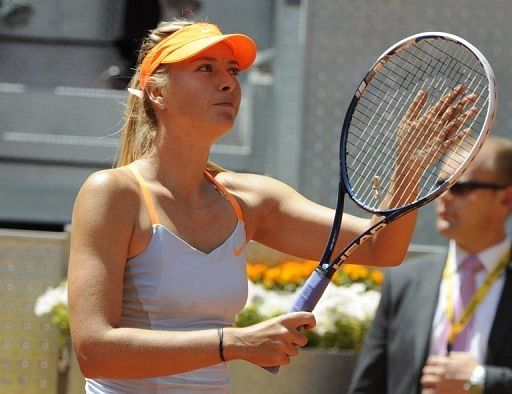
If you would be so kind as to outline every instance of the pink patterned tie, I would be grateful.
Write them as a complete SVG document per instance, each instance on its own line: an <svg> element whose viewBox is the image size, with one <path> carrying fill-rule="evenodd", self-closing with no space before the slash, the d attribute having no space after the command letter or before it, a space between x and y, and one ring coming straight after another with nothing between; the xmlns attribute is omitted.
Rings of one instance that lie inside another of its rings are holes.
<svg viewBox="0 0 512 394"><path fill-rule="evenodd" d="M462 306L461 315L476 291L476 283L475 279L478 272L484 268L482 264L476 256L470 256L464 260L461 265L461 275L460 294ZM453 350L458 351L469 351L471 339L473 319L472 317L463 331L456 336L453 346ZM458 319L462 316L459 314Z"/></svg>

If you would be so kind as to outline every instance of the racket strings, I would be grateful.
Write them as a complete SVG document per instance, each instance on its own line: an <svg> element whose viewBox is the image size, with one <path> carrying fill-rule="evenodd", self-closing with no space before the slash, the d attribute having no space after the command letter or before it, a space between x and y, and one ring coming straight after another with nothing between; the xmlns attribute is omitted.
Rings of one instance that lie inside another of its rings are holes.
<svg viewBox="0 0 512 394"><path fill-rule="evenodd" d="M412 179L423 172L424 184L433 186L438 179L441 170L448 173L453 173L455 169L459 167L461 163L457 161L455 166L452 165L447 168L449 162L446 163L442 160L436 160L434 156L430 156L430 160L426 161L425 159L413 170ZM457 75L457 80L453 81L455 85L461 84L461 78L463 75L460 71L462 65L461 61L465 64L469 63L468 52L466 52L466 57L457 63L451 57L448 63L449 67L445 68L445 72L449 68L448 76L452 78ZM430 136L433 128L437 125L431 122L425 133L419 135L419 140L414 142L421 146L426 145L428 150L434 149L436 144L440 144L435 137L428 140L427 136ZM402 179L398 185L397 190L403 190L402 194L398 196L398 201L405 204L411 196L406 190L411 190L411 180L406 186ZM464 81L465 84L473 91L479 87L470 82ZM450 106L456 105L461 101L460 95ZM439 111L432 116L437 119L443 106L439 106ZM463 160L466 153L465 151L459 158ZM459 148L460 144L455 144L456 148ZM441 93L444 89L437 89ZM426 170L433 167L431 171ZM411 139L415 136L411 134ZM454 133L456 137L458 133ZM431 191L432 187L428 189ZM456 56L460 56L458 53ZM391 182L397 182L395 180Z"/></svg>
<svg viewBox="0 0 512 394"><path fill-rule="evenodd" d="M374 117L376 112L369 107L362 101L361 102L361 106L367 110L373 112ZM386 80L382 81L376 76L376 78L381 84L386 86L389 89L393 88L392 87L388 85L385 81ZM375 95L369 88L368 92L371 96L372 95L380 101L382 100L382 97ZM399 107L406 108L406 104L405 106L403 102L398 102L394 107L401 108ZM360 110L357 111L364 116L368 116L365 113ZM378 87L377 85L376 88L380 90L382 93L386 94L386 92ZM368 101L374 105L378 105L371 101L367 96ZM387 78L397 83L397 81L391 77ZM404 97L408 98L411 96L402 94L402 98ZM403 84L400 84L400 87L403 87ZM382 124L378 124L379 126L383 126ZM392 69L391 70L392 72L396 72ZM395 119L397 118L395 117L391 117ZM424 88L424 86L421 87Z"/></svg>
<svg viewBox="0 0 512 394"><path fill-rule="evenodd" d="M356 174L358 181L352 186L355 194L367 205L375 202L376 190L382 189L383 184L386 183L386 191L393 182L398 190L405 189L393 177L393 166L389 166L389 161L395 161L396 150L415 143L424 143L432 131L433 123L418 138L411 133L401 140L399 146L395 146L394 136L399 124L418 91L422 89L429 92L428 100L424 107L427 108L444 93L458 84L465 83L468 87L467 91L478 91L479 100L488 85L481 83L481 73L475 68L468 65L468 57L473 56L468 52L465 59L461 60L461 53L450 54L444 50L440 51L447 60L438 60L435 54L421 48L417 54L418 47L401 51L399 60L404 59L402 67L399 61L391 60L385 66L387 73L377 74L371 82L360 101L362 109L356 108L351 125L359 132L351 134L357 141L350 140L349 144L358 151L357 155L348 154L350 160L358 165L350 170L351 174ZM442 164L438 161L431 172L425 171L434 164L433 155L429 161L424 162L413 170L426 172L425 183L432 183L431 178L436 180ZM474 75L471 81L463 80L462 66L473 71ZM404 88L410 88L412 82L422 78L421 84L415 83L411 94L403 93ZM476 123L480 127L480 111L472 120L471 128ZM385 175L376 176L370 181L371 174L381 174L383 168L391 168ZM397 199L403 203L408 202L410 196L402 195ZM412 58L422 62L423 68L414 65ZM466 151L459 154L461 158L466 157ZM378 199L382 199L384 193L378 193ZM463 47L458 45L459 52L464 52ZM381 163L380 167L375 168L375 163ZM438 47L430 45L429 50ZM471 149L472 143L465 143ZM452 106L459 104L457 99ZM448 73L449 78L441 76ZM412 66L417 67L411 73ZM368 133L371 128L374 133ZM388 92L394 90L393 95ZM433 115L439 116L439 112ZM410 189L406 185L405 190Z"/></svg>
<svg viewBox="0 0 512 394"><path fill-rule="evenodd" d="M403 114L397 114L397 116L390 118L395 120L389 127L384 123L380 123L381 129L378 134L382 134L382 130L384 130L385 136L384 134L380 140L387 141L392 141L391 134L395 134L391 130L398 127L398 123L403 116ZM382 149L378 151L374 149L377 153L378 156L375 156L367 150L361 149L359 151L360 154L368 153L372 155L371 159L381 163L381 167L376 169L376 172L379 173L383 165L385 165L382 159L383 150ZM397 103L396 108L400 108L401 107L405 108L409 105L402 101ZM359 155L354 159L363 166L369 160L360 160ZM366 125L364 130L360 129L359 130L364 132L370 127ZM362 182L365 180L363 176L357 178ZM409 99L409 95L402 95L402 99L403 98ZM389 147L389 143L385 148L388 149ZM367 141L362 140L364 144ZM420 88L424 89L425 85ZM375 130L374 126L371 130ZM360 175L364 175L361 171ZM353 186L358 186L357 184ZM365 158L368 159L368 157Z"/></svg>
<svg viewBox="0 0 512 394"><path fill-rule="evenodd" d="M424 172L426 169L432 165L433 159L429 161L422 160L424 161L416 167L414 168L418 169L414 172L418 172L420 171ZM398 202L402 203L403 201L404 203L409 199L410 195L411 193L405 193L404 191L404 195L399 198ZM429 177L426 179L430 178L436 175L434 174L438 172L437 168L440 166L436 166L436 169L429 173ZM390 183L392 184L396 184L396 180L392 179L391 179ZM381 186L379 183L376 184L378 185L373 185L377 188ZM380 198L381 197L378 193L376 198ZM401 189L402 184L401 186L400 184L397 189ZM377 169L376 169L379 174L380 170L378 167ZM407 139L404 140L407 141L403 144L408 144ZM398 150L402 147L398 146ZM408 197L406 199L406 194L407 194ZM378 160L376 161L380 161L382 160ZM387 193L390 194L392 193Z"/></svg>
<svg viewBox="0 0 512 394"><path fill-rule="evenodd" d="M475 85L476 75L471 78L471 70L465 83L469 87L468 91L476 92L478 97L475 105L480 105L478 112L468 124L466 116L466 122L462 122L458 129L464 126L463 130L457 133L457 129L453 134L455 139L459 138L458 142L450 146L451 150L448 156L450 160L446 161L442 160L435 160L432 155L430 162L424 162L420 164L413 175L417 175L421 171L429 175L424 176L424 182L427 186L427 193L431 192L440 178L447 178L452 175L465 159L477 140L475 139L467 144L466 138L470 138L467 133L460 135L459 133L465 130L472 129L476 120L482 109L486 107L488 100L487 96L482 104L477 102L483 95L485 87L482 87L479 83ZM429 148L432 149L436 143L436 139L431 139ZM433 165L436 161L433 171L427 172L425 170ZM403 198L408 198L404 192L399 201ZM455 162L457 165L450 165L451 162ZM464 63L468 63L468 59L464 59ZM432 122L429 127L435 127ZM457 105L461 98L454 103ZM399 191L403 185L399 185ZM467 147L463 148L465 143ZM406 185L407 188L412 185ZM431 185L429 189L427 185ZM483 88L479 91L477 90Z"/></svg>
<svg viewBox="0 0 512 394"><path fill-rule="evenodd" d="M466 152L458 155L460 159L455 161L454 165L450 165L449 162L445 162L436 158L434 150L440 149L439 142L431 138L429 142L422 134L418 138L413 141L416 146L427 146L422 150L427 151L406 176L400 179L396 179L396 172L392 172L392 169L388 170L388 174L391 173L391 179L390 183L394 186L392 192L387 193L395 200L393 204L399 206L404 204L411 203L411 199L418 199L417 188L414 180L420 178L427 189L429 185L435 185L435 181L441 177L446 178L454 172L459 167ZM461 142L465 135L455 135L455 139L460 137ZM433 187L430 187L426 192L431 192ZM448 140L449 145L454 142ZM413 140L414 136L408 138ZM441 176L441 171L445 175ZM419 198L422 197L420 192ZM409 145L409 142L404 143Z"/></svg>
<svg viewBox="0 0 512 394"><path fill-rule="evenodd" d="M380 120L379 118L375 123L375 125L372 130L374 134L377 133L379 138L375 138L369 141L361 138L360 140L365 144L372 143L372 147L372 148L376 148L373 143L378 143L378 141L386 139L389 132L385 122L381 122L382 116ZM380 158L373 155L375 150L377 149L373 149L372 151L360 149L357 156L353 160L363 165L365 161L359 156L366 154L365 160L367 160L369 154L371 159L377 160ZM401 115L394 113L400 106L395 105L389 114L391 118L395 116L398 117ZM359 127L355 125L353 126L357 128L364 134L368 129L368 125L372 125L371 119L364 127L364 129L359 128ZM372 118L376 116L379 112L379 107L377 110L373 112ZM384 111L386 114L392 101L389 101L387 107ZM359 166L353 170L357 174L361 166ZM358 177L357 180L363 180L363 177ZM381 102L386 103L385 99ZM357 187L357 182L354 186ZM374 127L379 126L381 127Z"/></svg>
<svg viewBox="0 0 512 394"><path fill-rule="evenodd" d="M377 143L382 140L387 140L391 132L390 131L393 127L393 123L388 127L387 122L383 122L379 119L376 123L380 128L371 125L371 122L362 122L357 116L353 118L352 124L361 131L363 135L371 128L374 135L376 130L378 130L379 136L377 136L382 138L375 138L368 140ZM371 151L367 149L358 149L358 154L354 159L355 162L359 163L358 167L353 171L363 176L355 178L360 181L353 185L354 189L358 187L361 182L364 182L366 177L359 171L362 165L368 164L368 154L372 155L371 159L375 160L375 162L381 159L382 150L372 149ZM389 114L388 119L401 119L402 114L395 114L394 111L402 108L406 108L406 104L402 99L409 99L408 95L401 94L399 97L399 101L394 105L393 112ZM361 105L373 113L373 117L379 113L378 108L375 110L365 105L363 100L360 100ZM363 128L356 126L354 120L359 120L364 125ZM360 138L364 146L369 143L367 138ZM373 95L375 97L379 97L369 90L368 89L369 94ZM364 161L360 156L365 154L366 156ZM372 152L377 152L378 156L374 156ZM388 91L383 91L386 96ZM356 132L355 134L356 138L359 138ZM374 144L371 148L376 148ZM386 101L385 99L380 101ZM364 112L358 111L360 113ZM388 106L391 104L391 101Z"/></svg>
<svg viewBox="0 0 512 394"><path fill-rule="evenodd" d="M489 95L485 94L488 88L487 83L487 76L481 72L482 64L469 50L465 50L465 59L459 61L458 70L463 66L468 72L468 76L464 82L468 89L466 90L477 94L477 99L474 104L478 110L475 116L471 119L465 118L457 130L453 133L456 137L460 132L464 133L456 144L450 146L450 151L448 156L450 161L439 160L435 163L434 170L430 172L425 183L431 187L427 191L427 195L440 186L436 183L440 179L445 179L454 174L456 169L461 166L476 143L477 139L464 132L466 130L474 130L475 123L478 131L483 129L485 118L479 115L486 109L489 103ZM452 56L447 52L440 46L435 46L429 41L425 41L425 45L431 47L447 56ZM459 96L455 102L450 105L455 108L462 98ZM423 171L426 167L422 165L418 169ZM480 65L480 68L472 67L472 64ZM431 160L427 167L432 165L434 160ZM450 162L455 162L457 165L450 165ZM481 81L486 81L482 85ZM484 102L479 102L482 98ZM464 130L460 130L464 125Z"/></svg>
<svg viewBox="0 0 512 394"><path fill-rule="evenodd" d="M408 105L406 105L402 102L398 102L395 106L403 108L403 112L405 112ZM444 86L442 87L436 86L434 90L439 91L443 90ZM384 82L377 79L377 80L383 84L384 84L389 88L393 88ZM431 102L435 101L436 97L432 98L433 97L428 97ZM426 89L425 85L426 81L424 81L422 87L421 85L421 89ZM408 95L402 95L402 96L407 98L408 100L411 96L410 94ZM400 122L401 118L395 118L396 122ZM417 88L413 90L417 92ZM427 103L427 107L429 105L428 101ZM391 127L387 129L390 131ZM392 79L390 76L388 79ZM404 85L400 85L401 88ZM397 124L393 125L392 126L397 126L395 125ZM391 69L391 71L395 71L393 70Z"/></svg>
<svg viewBox="0 0 512 394"><path fill-rule="evenodd" d="M453 165L449 165L450 161L439 160L435 157L435 153L427 153L412 169L408 175L410 177L405 177L399 180L396 179L396 173L392 173L391 178L391 184L396 185L395 191L402 191L395 196L395 205L400 205L410 203L412 197L418 199L416 188L411 186L416 186L413 180L421 176L426 193L432 192L432 187L439 178L447 178L453 174L465 158L470 149L463 149L463 152L459 153L462 141L468 134L456 134L448 139L448 144L454 144L453 139L460 139L455 145L455 151L451 145L451 158L458 156ZM429 143L419 136L419 141L413 141L419 145L427 145L426 150L432 152L441 148L440 146L433 146L440 143L434 140ZM427 185L432 185L429 189ZM473 145L470 142L469 146Z"/></svg>
<svg viewBox="0 0 512 394"><path fill-rule="evenodd" d="M386 81L390 80L394 82L400 87L398 88L404 87L403 82L399 82L390 76L386 76L388 77L383 80L379 79L379 73L375 78L380 84L384 86L388 89L393 89L394 87L389 85ZM396 72L393 68L390 68L389 71L396 74L399 78L404 79L404 77ZM402 103L398 103L397 106L402 108L405 113L406 107ZM382 100L382 97L374 94L369 90L368 90L370 94L373 94L378 100ZM426 62L426 60L419 57L412 53L418 60ZM406 95L401 95L407 98L411 98L410 94ZM390 59L389 63L394 63L398 66L400 66L391 60ZM428 65L430 66L432 59L429 59ZM437 87L437 92L441 88ZM428 98L432 101L436 99ZM378 85L374 85L379 89ZM418 77L417 72L415 77ZM426 83L426 79L423 84L423 85ZM420 68L420 72L423 72ZM423 89L426 86L422 86ZM411 73L408 71L410 76ZM439 64L443 63L438 62ZM386 91L381 90L382 92ZM413 63L408 62L411 64Z"/></svg>
<svg viewBox="0 0 512 394"><path fill-rule="evenodd" d="M465 134L458 143L454 145L455 149L450 151L449 158L456 162L457 166L450 164L450 161L438 161L436 164L436 174L434 179L432 179L433 171L430 177L426 179L426 184L430 184L431 186L427 193L431 193L438 186L437 181L441 179L446 179L455 173L455 170L466 160L467 156L476 143L476 139L473 138L471 142L465 139L470 138L469 134ZM488 101L487 97L484 102L480 104L482 108L487 105ZM464 129L473 129L473 121ZM477 116L483 111L479 110ZM467 148L463 148L464 144L466 144Z"/></svg>
<svg viewBox="0 0 512 394"><path fill-rule="evenodd" d="M365 129L368 128L367 124L370 124L372 119L376 116L377 112L369 106L362 100L359 107L363 108L357 108L355 112L362 116L354 118L358 121L365 124ZM408 107L404 102L398 101L395 106L393 111L400 110L400 107ZM383 128L387 126L386 123L381 123L379 119L375 124ZM410 95L401 94L399 98L409 99ZM367 101L371 104L377 106L382 104L377 104L368 99ZM361 110L364 109L372 114L370 116ZM482 122L481 124L476 117L475 120L479 126L482 126ZM370 91L368 93L374 97L378 98L375 94ZM360 128L355 124L353 125L361 131L365 130ZM415 86L414 91L418 91L416 84ZM419 88L421 89L425 89L424 85ZM363 123L362 117L366 119ZM392 116L387 117L396 118L397 117ZM459 100L453 104L457 104ZM438 87L437 90L441 90ZM394 115L393 113L388 115ZM389 133L389 128L387 130ZM399 121L401 118L398 118ZM430 102L431 101L429 97Z"/></svg>
<svg viewBox="0 0 512 394"><path fill-rule="evenodd" d="M386 127L386 131L385 131L387 135L385 137L389 142L392 139L388 138L391 133L395 134L390 130L394 130L398 127L397 123L402 119L403 115L403 113L401 114L397 114L397 116L395 116L387 117L395 120L395 123L390 125L389 127ZM402 101L398 101L400 102L396 103L395 108L402 108L402 112L406 111L406 107L410 106ZM402 94L401 97L402 98L410 99L410 94L408 95ZM376 80L379 82L381 82L381 84L385 84L388 88L392 88L384 82L378 79ZM422 84L421 89L426 89L425 85L427 81L425 80ZM381 157L373 157L373 158L378 160L383 158ZM414 91L418 91L420 89L415 89L417 88L417 83L414 90ZM396 82L397 81L390 77L389 79L390 79L396 83ZM373 93L369 89L369 93L375 96L376 97ZM385 124L379 124L384 128ZM400 87L404 86L400 83ZM440 90L439 86L436 90ZM393 68L391 71L395 72L394 71ZM395 74L400 76L401 77L400 75L395 73ZM382 153L382 149L380 152Z"/></svg>
<svg viewBox="0 0 512 394"><path fill-rule="evenodd" d="M439 66L439 71L447 78L455 80L455 76L450 74L455 70L455 66L457 66L457 71L455 74L459 75L459 80L464 77L463 73L459 72L461 66L473 73L478 75L482 78L480 80L486 80L486 75L479 70L471 66L468 57L471 57L475 64L479 64L470 52L460 45L457 47L458 53L450 53L442 49L442 46L436 46L427 40L421 42L428 48L421 48L418 46L413 47L413 49L420 49L421 53L420 54L408 48L403 51L400 60L402 60L410 66L417 69L417 64L422 64L426 65L426 70L419 68L418 71L427 75L432 75L435 68L432 64ZM402 69L404 68L401 64L396 62L394 58L390 58L389 63L394 65L398 68ZM439 56L441 54L448 58L449 62L439 62ZM461 52L465 52L466 58L463 60L458 57ZM403 55L410 55L411 58L414 58L415 62L410 61ZM389 71L393 72L402 78L402 74L398 74L390 67ZM446 73L447 68L451 70L450 73ZM433 53L429 52L429 47L431 51L436 51ZM415 77L421 77L420 75L416 74ZM487 87L486 83L481 86ZM421 57L422 54L427 56L425 57ZM429 66L432 70L428 70Z"/></svg>
<svg viewBox="0 0 512 394"><path fill-rule="evenodd" d="M376 157L372 152L372 162L381 163L380 167L375 169L375 173L381 173L381 169L389 163L381 156L389 154L383 153L391 149L387 145L384 150L380 149L379 151L375 150L377 153ZM386 134L382 140L393 141L390 137L391 132L390 130L398 127L398 123L404 114L400 114L395 116L396 122L392 123L388 128L385 124L381 123L381 126L385 127L384 133ZM366 160L359 161L359 163L369 163L368 154L366 156ZM408 106L404 103L400 102L396 105L406 107ZM365 179L365 177L361 176L357 179L360 179L362 183ZM365 199L370 196L364 194L361 198ZM361 175L363 175L363 172L356 171ZM408 141L404 139L404 144L408 143ZM362 148L359 152L365 152ZM402 148L402 146L397 146L398 149ZM367 189L367 194L371 193ZM372 186L372 190L376 188ZM420 87L425 89L425 86ZM358 160L359 156L355 159ZM385 176L384 179L388 179ZM388 189L387 185L385 189ZM406 95L401 95L404 97Z"/></svg>
<svg viewBox="0 0 512 394"><path fill-rule="evenodd" d="M482 78L479 80L487 81L487 77L485 73L483 73L481 67L477 68L473 68L469 62L463 61L464 67ZM436 46L432 44L429 40L424 41L424 43L435 51L440 52L444 55L448 57L452 57L449 52L443 50L442 46ZM477 58L475 58L473 54L468 50L461 46L463 45L457 44L464 49L461 50L466 53L467 57L471 57L474 61L473 63L481 65ZM456 62L461 63L461 61L453 57L453 61ZM487 83L484 83L481 87L487 88ZM424 52L427 53L427 51Z"/></svg>

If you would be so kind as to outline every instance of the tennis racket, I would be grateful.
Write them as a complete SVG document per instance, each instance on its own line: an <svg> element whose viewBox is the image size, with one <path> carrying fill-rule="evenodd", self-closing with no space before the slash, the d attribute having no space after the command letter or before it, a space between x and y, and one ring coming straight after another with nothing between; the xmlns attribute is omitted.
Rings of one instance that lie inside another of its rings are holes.
<svg viewBox="0 0 512 394"><path fill-rule="evenodd" d="M426 32L407 37L386 50L378 59L360 83L348 108L341 132L339 153L340 165L340 178L336 210L331 233L320 263L302 288L290 311L312 311L338 268L361 244L383 229L391 222L433 200L447 190L463 173L480 149L494 122L497 99L493 72L488 62L478 49L460 37L442 32ZM380 216L379 220L347 245L339 255L332 257L340 229L344 206L345 193L361 208ZM269 372L277 373L279 367L268 367Z"/></svg>

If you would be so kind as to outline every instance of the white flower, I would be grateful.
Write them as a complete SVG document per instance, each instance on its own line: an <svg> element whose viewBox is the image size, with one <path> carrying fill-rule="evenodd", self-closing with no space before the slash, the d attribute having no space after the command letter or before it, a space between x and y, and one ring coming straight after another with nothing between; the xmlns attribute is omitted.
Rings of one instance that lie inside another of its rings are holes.
<svg viewBox="0 0 512 394"><path fill-rule="evenodd" d="M41 316L50 313L54 307L60 304L67 306L67 281L55 288L48 287L46 291L41 295L36 300L34 308L34 312L36 316Z"/></svg>
<svg viewBox="0 0 512 394"><path fill-rule="evenodd" d="M333 284L329 285L314 310L314 314L317 322L316 330L318 334L322 335L328 332L336 332L336 322L344 318L348 318L362 323L373 318L380 299L380 292L371 290L367 291L365 285L360 283L355 283L349 286L337 286ZM275 315L285 313L293 303L300 289L292 293L282 291L268 290L259 284L255 284L249 281L249 294L246 306L256 307L259 313L266 318Z"/></svg>
<svg viewBox="0 0 512 394"><path fill-rule="evenodd" d="M249 293L246 307L256 307L260 314L267 317L286 313L293 301L293 293L269 290L265 289L262 285L253 283L249 280Z"/></svg>

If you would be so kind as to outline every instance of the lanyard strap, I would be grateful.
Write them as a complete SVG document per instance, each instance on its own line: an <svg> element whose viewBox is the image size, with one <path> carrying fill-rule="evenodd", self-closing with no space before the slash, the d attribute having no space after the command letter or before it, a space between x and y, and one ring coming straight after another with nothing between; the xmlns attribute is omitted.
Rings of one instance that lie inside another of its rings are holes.
<svg viewBox="0 0 512 394"><path fill-rule="evenodd" d="M499 263L487 276L482 284L472 297L458 321L455 321L453 299L453 282L452 284L453 277L456 267L451 251L448 254L443 275L443 279L446 284L445 290L446 292L446 315L448 320L451 325L448 341L449 344L452 345L457 335L465 328L479 305L486 296L489 290L508 264L511 254L509 249L502 258Z"/></svg>

